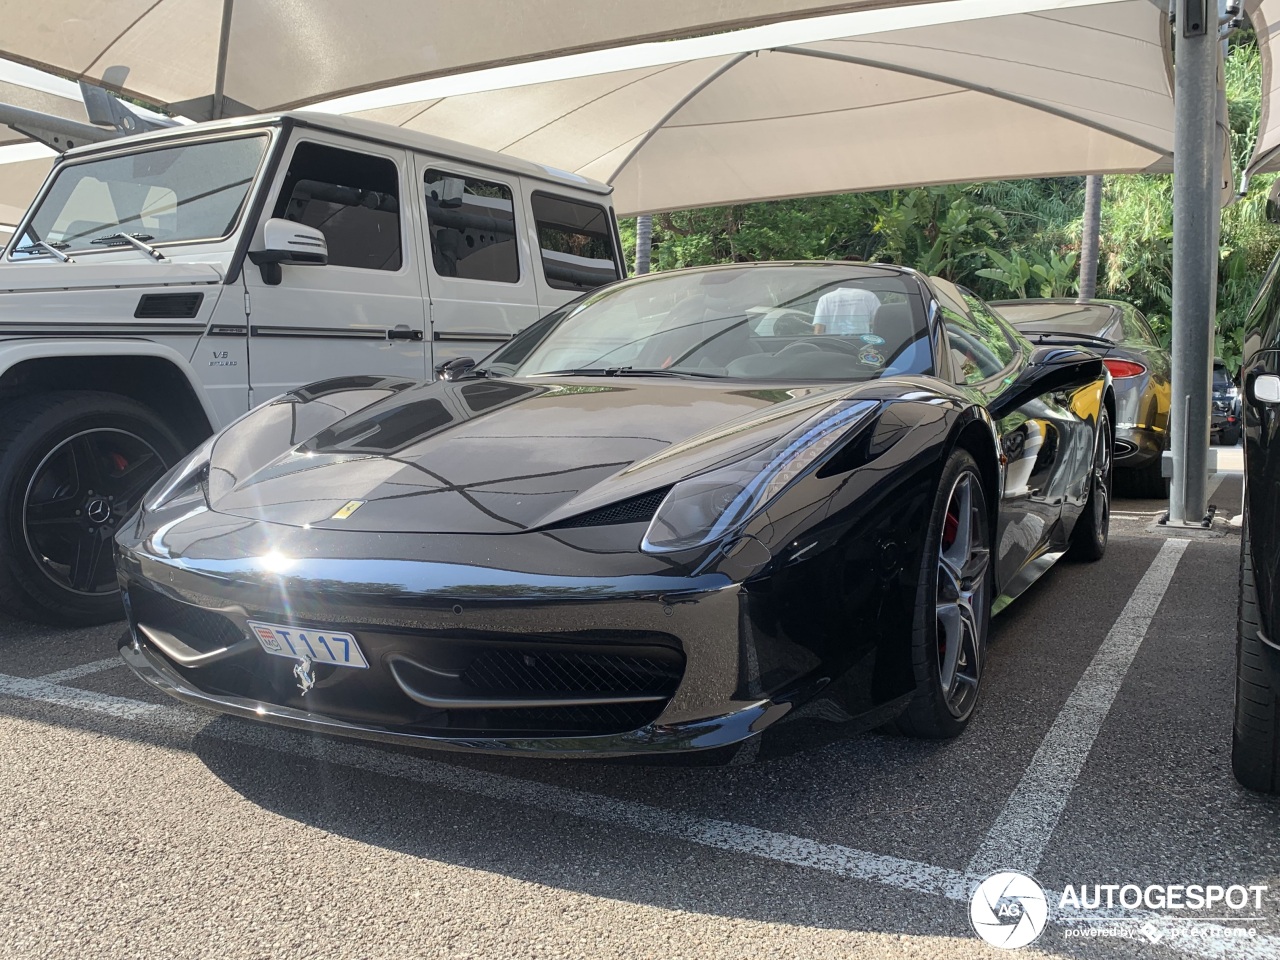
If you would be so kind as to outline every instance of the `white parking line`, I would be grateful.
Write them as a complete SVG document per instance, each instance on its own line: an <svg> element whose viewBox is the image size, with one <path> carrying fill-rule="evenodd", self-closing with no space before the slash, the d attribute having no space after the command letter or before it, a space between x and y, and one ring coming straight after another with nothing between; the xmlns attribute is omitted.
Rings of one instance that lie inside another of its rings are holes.
<svg viewBox="0 0 1280 960"><path fill-rule="evenodd" d="M0 674L0 694L134 722L191 735L198 734L291 756L310 757L357 770L437 788L559 812L587 820L888 887L966 903L983 876L746 825L664 809L645 804L457 766L416 756L389 752L354 742L318 738L299 732L236 721L209 726L212 716L184 707L150 703ZM1100 911L1075 915L1076 920L1095 918L1150 921L1148 939L1187 955L1208 960L1271 960L1280 955L1280 937L1263 935L1243 939L1233 927L1138 912ZM1059 899L1058 891L1047 891L1052 908Z"/></svg>
<svg viewBox="0 0 1280 960"><path fill-rule="evenodd" d="M116 656L72 667L44 675L36 679L55 684L60 684L121 666L125 663L120 657Z"/></svg>
<svg viewBox="0 0 1280 960"><path fill-rule="evenodd" d="M1067 700L1016 787L969 864L969 872L986 875L1002 868L1034 873L1061 816L1097 736L1161 602L1178 563L1190 542L1184 538L1165 541Z"/></svg>

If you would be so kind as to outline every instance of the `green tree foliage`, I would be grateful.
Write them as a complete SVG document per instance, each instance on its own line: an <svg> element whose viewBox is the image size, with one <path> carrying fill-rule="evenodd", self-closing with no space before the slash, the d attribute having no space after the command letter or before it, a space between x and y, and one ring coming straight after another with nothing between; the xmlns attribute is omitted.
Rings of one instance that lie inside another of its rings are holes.
<svg viewBox="0 0 1280 960"><path fill-rule="evenodd" d="M985 298L1072 296L1076 291L1084 180L1083 176L922 187L882 192L816 197L658 214L653 217L653 269L660 270L711 263L782 259L848 259L897 262L965 284ZM1170 176L1126 175L1105 178L1097 296L1127 300L1146 313L1158 333L1168 341L1172 283L1172 180ZM1248 195L1223 212L1219 274L1217 351L1233 366L1238 362L1243 321L1267 265L1280 242L1280 231L1264 219L1265 196L1273 176L1255 178ZM1225 69L1235 170L1247 164L1257 132L1261 92L1261 64L1255 38L1246 30L1234 38ZM634 221L623 221L621 230L629 257L634 255Z"/></svg>

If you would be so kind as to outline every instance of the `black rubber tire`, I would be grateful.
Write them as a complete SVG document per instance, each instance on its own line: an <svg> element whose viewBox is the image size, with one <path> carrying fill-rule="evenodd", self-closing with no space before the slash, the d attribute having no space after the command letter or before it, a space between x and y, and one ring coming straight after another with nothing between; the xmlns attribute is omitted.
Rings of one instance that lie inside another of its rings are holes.
<svg viewBox="0 0 1280 960"><path fill-rule="evenodd" d="M23 529L24 508L28 484L45 456L60 443L80 432L104 427L127 430L148 443L169 466L178 461L186 447L173 432L151 409L130 399L109 393L88 391L60 391L31 396L11 403L0 416L0 608L14 616L64 626L87 626L122 619L123 611L118 591L91 596L57 584L47 577L28 550Z"/></svg>
<svg viewBox="0 0 1280 960"><path fill-rule="evenodd" d="M918 577L911 646L912 664L917 684L915 696L894 723L899 732L909 737L938 740L955 738L964 732L976 712L977 704L963 720L953 716L944 699L939 674L936 606L938 587L938 553L942 540L944 518L953 486L964 471L971 472L975 479L975 489L986 495L977 463L967 450L954 450L943 469L925 537L925 546ZM984 665L990 620L990 601L981 612L981 660ZM981 681L986 667L978 675L978 704L981 698ZM994 555L987 576L994 576ZM989 586L988 600L992 599Z"/></svg>
<svg viewBox="0 0 1280 960"><path fill-rule="evenodd" d="M1248 511L1246 506L1243 519L1236 657L1236 690L1232 748L1232 767L1234 776L1241 785L1251 790L1272 794L1280 793L1280 651L1266 644L1259 635L1260 621L1250 545Z"/></svg>
<svg viewBox="0 0 1280 960"><path fill-rule="evenodd" d="M1138 499L1168 499L1168 480L1161 475L1161 460L1157 459L1138 468L1128 469L1116 469L1115 474L1115 486L1117 494Z"/></svg>
<svg viewBox="0 0 1280 960"><path fill-rule="evenodd" d="M1110 507L1113 470L1108 468L1105 473L1106 497L1100 497L1094 474L1098 457L1102 454L1103 444L1111 446L1113 441L1109 416L1104 410L1100 420L1093 464L1090 469L1090 491L1088 499L1071 533L1070 554L1072 558L1088 562L1098 561L1105 555L1109 534ZM1100 523L1097 515L1100 510L1106 511Z"/></svg>
<svg viewBox="0 0 1280 960"><path fill-rule="evenodd" d="M1237 445L1241 438L1241 432L1239 428L1232 430L1223 430L1220 437L1220 444L1224 446L1232 447Z"/></svg>

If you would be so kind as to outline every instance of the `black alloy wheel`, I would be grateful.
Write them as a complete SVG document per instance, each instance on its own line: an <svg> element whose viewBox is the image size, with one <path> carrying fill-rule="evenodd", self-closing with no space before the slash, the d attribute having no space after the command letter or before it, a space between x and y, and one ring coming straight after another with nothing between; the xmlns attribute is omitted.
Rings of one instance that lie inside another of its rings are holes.
<svg viewBox="0 0 1280 960"><path fill-rule="evenodd" d="M0 600L8 612L51 623L86 626L123 617L113 561L112 537L122 520L135 510L145 494L181 455L183 445L151 410L127 398L85 391L38 395L11 405L4 412L5 427L0 436L0 500L4 513L0 536Z"/></svg>
<svg viewBox="0 0 1280 960"><path fill-rule="evenodd" d="M1109 416L1104 408L1098 423L1094 455L1089 477L1088 499L1071 533L1071 556L1086 561L1095 561L1101 559L1105 553L1108 540L1113 478L1113 437Z"/></svg>
<svg viewBox="0 0 1280 960"><path fill-rule="evenodd" d="M115 593L117 587L109 543L121 519L132 511L142 496L168 469L164 459L147 440L127 430L96 427L61 440L40 462L27 485L23 515L24 538L31 559L48 578L61 587L87 597Z"/></svg>
<svg viewBox="0 0 1280 960"><path fill-rule="evenodd" d="M976 462L965 450L954 451L944 470L929 530L918 591L916 624L913 633L913 658L918 683L917 694L896 724L906 735L935 739L956 737L965 729L977 705L985 661L992 595L990 527L986 495Z"/></svg>

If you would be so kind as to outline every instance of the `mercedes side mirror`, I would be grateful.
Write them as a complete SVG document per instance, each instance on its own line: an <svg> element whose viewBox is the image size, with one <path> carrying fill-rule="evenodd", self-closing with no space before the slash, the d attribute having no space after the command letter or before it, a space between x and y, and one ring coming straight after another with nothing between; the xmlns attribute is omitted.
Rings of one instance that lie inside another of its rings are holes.
<svg viewBox="0 0 1280 960"><path fill-rule="evenodd" d="M1074 348L1050 345L1036 348L1027 367L1023 370L1015 382L988 407L989 413L995 419L1001 419L1035 397L1061 390L1066 390L1084 386L1096 380L1102 375L1103 365L1100 357Z"/></svg>
<svg viewBox="0 0 1280 960"><path fill-rule="evenodd" d="M473 369L476 365L476 360L470 357L460 357L442 363L436 366L435 371L439 379L448 381L460 379Z"/></svg>
<svg viewBox="0 0 1280 960"><path fill-rule="evenodd" d="M263 230L263 249L249 251L248 258L261 269L263 282L269 285L279 285L282 277L281 266L285 264L298 265L327 265L327 242L324 235L319 229L282 218L270 218L265 224Z"/></svg>
<svg viewBox="0 0 1280 960"><path fill-rule="evenodd" d="M1265 405L1280 404L1280 376L1272 374L1260 374L1250 378L1250 385L1251 401L1256 404Z"/></svg>

